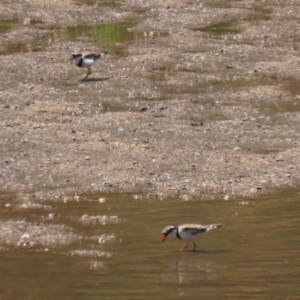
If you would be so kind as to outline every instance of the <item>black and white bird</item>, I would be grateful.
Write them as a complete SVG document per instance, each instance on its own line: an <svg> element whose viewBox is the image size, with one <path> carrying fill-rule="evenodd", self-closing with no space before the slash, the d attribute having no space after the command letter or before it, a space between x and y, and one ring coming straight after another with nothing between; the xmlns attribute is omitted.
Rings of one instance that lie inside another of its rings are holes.
<svg viewBox="0 0 300 300"><path fill-rule="evenodd" d="M196 249L196 245L193 240L194 239L199 237L209 231L213 229L218 228L223 226L223 224L212 224L208 225L192 224L185 224L183 225L177 226L173 226L173 225L165 227L162 232L163 236L163 242L169 236L167 235L172 235L182 240L186 240L186 246L178 250L180 250L181 251L188 248L188 242L191 240L194 246L194 252Z"/></svg>
<svg viewBox="0 0 300 300"><path fill-rule="evenodd" d="M87 68L87 73L85 77L81 80L86 80L91 73L91 68L96 62L100 60L103 54L107 54L109 52L107 51L102 51L100 54L92 52L88 53L75 53L71 54L70 59L71 60L73 60L75 64L79 67L83 68Z"/></svg>

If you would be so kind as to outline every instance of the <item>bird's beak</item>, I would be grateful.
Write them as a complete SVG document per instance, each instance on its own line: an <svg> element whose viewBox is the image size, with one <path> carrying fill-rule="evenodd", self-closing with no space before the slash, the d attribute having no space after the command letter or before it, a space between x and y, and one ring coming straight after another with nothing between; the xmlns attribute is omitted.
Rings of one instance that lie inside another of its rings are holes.
<svg viewBox="0 0 300 300"><path fill-rule="evenodd" d="M167 237L167 235L163 235L162 241L164 242Z"/></svg>
<svg viewBox="0 0 300 300"><path fill-rule="evenodd" d="M70 60L73 60L74 58L72 54L70 57Z"/></svg>

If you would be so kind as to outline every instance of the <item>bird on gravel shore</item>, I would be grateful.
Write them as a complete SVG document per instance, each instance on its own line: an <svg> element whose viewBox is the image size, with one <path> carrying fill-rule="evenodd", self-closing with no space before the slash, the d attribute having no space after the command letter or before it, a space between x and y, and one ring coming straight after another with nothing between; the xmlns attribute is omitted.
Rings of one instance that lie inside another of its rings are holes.
<svg viewBox="0 0 300 300"><path fill-rule="evenodd" d="M163 236L162 242L163 241L170 235L176 236L179 239L183 240L187 240L186 245L186 246L178 250L181 251L188 248L188 243L190 239L193 243L194 247L193 251L197 250L196 249L196 245L193 240L194 239L204 234L210 230L221 227L224 225L222 224L212 224L208 225L192 224L186 224L178 226L173 226L173 225L165 227L162 232Z"/></svg>
<svg viewBox="0 0 300 300"><path fill-rule="evenodd" d="M74 62L78 67L87 68L87 72L86 76L82 79L81 78L82 81L86 80L91 73L91 68L97 61L101 59L102 55L102 54L106 54L109 52L106 50L98 54L98 53L91 52L89 53L72 53L70 57L70 60L73 60Z"/></svg>

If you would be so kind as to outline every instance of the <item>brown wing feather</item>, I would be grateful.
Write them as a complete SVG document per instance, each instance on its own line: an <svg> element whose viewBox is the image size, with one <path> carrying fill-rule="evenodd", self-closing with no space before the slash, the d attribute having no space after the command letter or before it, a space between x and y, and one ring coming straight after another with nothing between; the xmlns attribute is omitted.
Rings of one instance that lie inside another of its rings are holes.
<svg viewBox="0 0 300 300"><path fill-rule="evenodd" d="M83 56L83 58L89 58L96 59L100 57L102 55L92 52L87 53L89 52L87 52L82 54Z"/></svg>

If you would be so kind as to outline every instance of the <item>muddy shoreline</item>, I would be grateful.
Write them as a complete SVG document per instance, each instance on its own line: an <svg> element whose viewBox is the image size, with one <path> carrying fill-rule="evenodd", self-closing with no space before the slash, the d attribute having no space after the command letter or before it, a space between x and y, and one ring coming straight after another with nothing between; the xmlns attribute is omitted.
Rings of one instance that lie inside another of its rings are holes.
<svg viewBox="0 0 300 300"><path fill-rule="evenodd" d="M29 201L37 199L70 200L84 192L135 192L150 198L180 197L187 199L194 196L201 199L231 199L237 197L255 197L261 193L270 192L282 187L299 185L300 130L299 45L300 26L298 20L300 7L289 2L267 1L151 1L151 5L140 1L124 1L104 6L93 0L89 5L82 2L37 0L33 1L5 1L0 3L0 20L17 20L2 26L0 57L0 129L1 149L0 190L13 192L20 201ZM128 23L128 40L117 39L115 44L97 44L85 33L72 39L70 27ZM90 81L77 82L86 72L69 63L69 53L79 51L93 51L110 47L112 52L94 67ZM29 19L29 25L19 24Z"/></svg>

